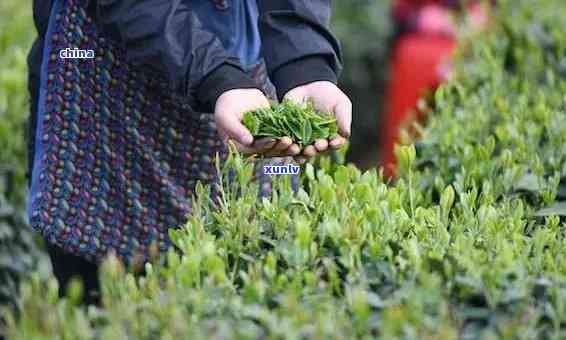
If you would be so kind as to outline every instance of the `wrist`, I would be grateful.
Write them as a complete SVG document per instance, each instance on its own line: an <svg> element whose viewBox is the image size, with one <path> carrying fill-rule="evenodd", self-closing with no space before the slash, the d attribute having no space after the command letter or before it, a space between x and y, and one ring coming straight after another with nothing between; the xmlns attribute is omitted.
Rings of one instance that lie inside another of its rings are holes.
<svg viewBox="0 0 566 340"><path fill-rule="evenodd" d="M226 101L235 100L241 101L242 98L247 98L251 97L260 98L265 98L265 94L260 90L256 88L237 88L233 89L229 89L220 94L214 104L214 108Z"/></svg>
<svg viewBox="0 0 566 340"><path fill-rule="evenodd" d="M224 94L232 90L243 89L253 89L261 92L259 85L244 71L238 67L229 63L226 63L221 65L208 75L199 86L197 90L197 95L203 110L209 112L213 111L219 98Z"/></svg>
<svg viewBox="0 0 566 340"><path fill-rule="evenodd" d="M281 101L289 91L298 87L320 81L327 81L336 84L337 82L337 75L323 56L310 56L285 64L273 72L271 79L277 89L278 97Z"/></svg>

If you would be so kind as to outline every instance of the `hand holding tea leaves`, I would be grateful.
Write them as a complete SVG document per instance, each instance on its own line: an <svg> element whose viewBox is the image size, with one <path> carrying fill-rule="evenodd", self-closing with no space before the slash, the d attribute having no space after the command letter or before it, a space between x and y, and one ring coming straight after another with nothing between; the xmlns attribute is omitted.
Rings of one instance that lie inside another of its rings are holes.
<svg viewBox="0 0 566 340"><path fill-rule="evenodd" d="M320 153L327 151L329 147L332 149L337 149L341 147L345 144L351 133L352 111L352 103L345 93L338 88L334 83L327 81L317 81L305 85L299 86L289 91L283 98L296 103L303 104L310 102L313 104L315 109L321 112L327 112L335 117L339 133L329 138L322 137L315 140L313 145L308 145L303 149L299 160L304 161L308 158L313 157Z"/></svg>
<svg viewBox="0 0 566 340"><path fill-rule="evenodd" d="M340 147L342 138L339 134L339 130L337 120L333 114L317 111L312 100L305 104L298 104L289 100L285 100L280 104L275 104L268 108L263 108L246 112L243 118L243 124L251 133L255 138L272 138L275 140L283 138L291 138L296 145L303 149L303 154L297 157L298 161L302 162L318 153L327 150L329 146L329 141L332 148Z"/></svg>
<svg viewBox="0 0 566 340"><path fill-rule="evenodd" d="M345 94L332 82L320 81L297 87L287 93L283 104L276 104L270 108L268 99L259 90L253 89L249 90L245 89L227 91L217 101L215 111L215 117L218 129L223 139L230 139L234 141L239 150L244 153L255 153L270 157L285 156L296 156L297 160L303 162L312 157L329 149L337 149L344 145L350 134L352 104Z"/></svg>
<svg viewBox="0 0 566 340"><path fill-rule="evenodd" d="M225 141L229 139L235 143L239 151L248 154L256 153L271 156L294 156L300 154L300 149L298 145L294 144L291 138L283 136L277 140L269 137L254 140L253 136L241 122L245 112L252 110L263 109L269 109L270 105L268 100L260 90L256 89L235 89L224 92L218 99L215 106L215 119L218 130L221 137Z"/></svg>

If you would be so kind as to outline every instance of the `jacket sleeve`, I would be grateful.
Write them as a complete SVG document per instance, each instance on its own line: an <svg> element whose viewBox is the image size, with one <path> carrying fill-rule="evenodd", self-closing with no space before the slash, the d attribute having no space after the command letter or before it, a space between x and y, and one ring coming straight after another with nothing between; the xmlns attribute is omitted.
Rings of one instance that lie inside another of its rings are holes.
<svg viewBox="0 0 566 340"><path fill-rule="evenodd" d="M337 83L338 76L341 70L341 55L339 43L330 31L331 0L258 0L260 14L259 25L262 38L262 53L265 58L271 80L277 89L279 98L283 97L287 92L295 87L315 81L325 80Z"/></svg>
<svg viewBox="0 0 566 340"><path fill-rule="evenodd" d="M235 60L228 57L219 39L212 33L203 29L196 15L189 6L190 2L181 0L98 0L96 7L96 20L100 30L124 47L128 61L145 67L164 76L169 82L172 90L182 95L195 95L199 103L206 109L212 109L218 97L226 90L237 88L259 88L257 84L245 73L241 65Z"/></svg>

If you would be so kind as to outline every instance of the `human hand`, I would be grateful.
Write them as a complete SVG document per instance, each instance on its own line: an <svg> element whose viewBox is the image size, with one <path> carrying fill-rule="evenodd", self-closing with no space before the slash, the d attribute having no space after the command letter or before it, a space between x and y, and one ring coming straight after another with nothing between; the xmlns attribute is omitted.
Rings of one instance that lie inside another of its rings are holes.
<svg viewBox="0 0 566 340"><path fill-rule="evenodd" d="M285 156L294 156L299 154L300 150L299 146L293 143L290 137L285 137L278 140L270 138L264 138L255 140L249 131L241 122L245 112L271 106L269 101L261 91L257 89L235 89L224 92L216 101L214 115L217 128L221 138L225 141L232 140L240 152L247 154L262 154L270 157Z"/></svg>
<svg viewBox="0 0 566 340"><path fill-rule="evenodd" d="M334 84L328 81L317 81L305 85L299 86L289 91L283 98L304 105L309 99L318 111L333 113L336 118L339 131L339 135L331 140L319 139L312 145L306 146L302 151L301 155L295 158L302 163L309 158L313 157L330 149L338 149L344 145L351 134L352 108L352 104L349 98Z"/></svg>

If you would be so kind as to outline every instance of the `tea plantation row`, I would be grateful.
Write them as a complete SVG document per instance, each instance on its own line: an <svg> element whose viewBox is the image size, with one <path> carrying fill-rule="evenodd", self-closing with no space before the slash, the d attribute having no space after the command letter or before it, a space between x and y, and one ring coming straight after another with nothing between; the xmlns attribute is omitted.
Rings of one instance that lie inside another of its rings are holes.
<svg viewBox="0 0 566 340"><path fill-rule="evenodd" d="M348 339L352 338L417 339L559 339L566 338L566 128L566 37L562 31L566 11L566 4L560 0L516 0L501 1L497 21L484 38L468 37L452 82L436 93L430 120L417 147L407 146L399 149L400 180L390 185L376 172L363 173L351 166L337 166L323 159L319 170L307 165L299 192L293 194L287 178L277 178L273 198L259 200L251 164L234 155L222 167L237 171L229 186L225 179L219 204L208 201L206 188L199 187L192 216L186 225L170 234L178 250L169 252L166 265L146 265L146 274L138 278L124 271L115 259L109 259L102 274L103 308L77 306L81 288L75 285L68 298L58 299L55 280L43 281L37 275L23 286L18 316L8 316L9 337L15 339L184 339L232 338L255 339Z"/></svg>
<svg viewBox="0 0 566 340"><path fill-rule="evenodd" d="M26 147L24 140L25 119L28 114L28 100L26 82L26 54L33 38L33 30L29 18L31 6L23 6L21 1L0 1L0 305L13 304L15 293L21 277L39 267L44 269L48 267L43 257L37 242L37 237L26 224L24 212L25 196Z"/></svg>

